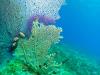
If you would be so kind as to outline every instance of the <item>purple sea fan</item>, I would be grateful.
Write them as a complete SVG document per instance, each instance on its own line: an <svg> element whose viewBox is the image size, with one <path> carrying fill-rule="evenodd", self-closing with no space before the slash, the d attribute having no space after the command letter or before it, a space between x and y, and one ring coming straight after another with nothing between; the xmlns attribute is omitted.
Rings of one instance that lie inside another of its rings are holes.
<svg viewBox="0 0 100 75"><path fill-rule="evenodd" d="M21 31L25 31L24 32L28 37L30 34L30 33L32 26L32 20L33 22L35 18L38 17L40 23L41 22L45 24L45 25L50 24L54 24L54 21L60 18L59 13L59 11L61 7L65 2L65 0L19 0L15 1L17 2L20 7L21 5L21 12L22 10L21 15L22 15L24 19L23 24Z"/></svg>
<svg viewBox="0 0 100 75"><path fill-rule="evenodd" d="M27 35L28 36L29 36L32 26L32 22L35 18L33 17L38 16L39 20L39 22L43 22L44 24L53 23L53 22L51 21L56 20L60 17L59 14L59 10L63 4L64 2L64 0L0 0L0 29L1 27L0 32L0 65L1 65L5 62L9 60L12 54L13 48L12 49L13 40L17 35L18 37L18 33L21 31ZM51 18L53 19L48 19ZM48 17L45 17L46 16Z"/></svg>
<svg viewBox="0 0 100 75"><path fill-rule="evenodd" d="M47 16L37 15L38 16L33 16L29 19L28 23L30 24L31 22L31 25L33 21L37 19L38 19L39 22L45 24L43 25L48 25L55 24L55 20Z"/></svg>
<svg viewBox="0 0 100 75"><path fill-rule="evenodd" d="M42 16L38 15L39 16L33 16L29 18L31 19L28 20L26 25L22 30L25 34L28 38L29 37L31 33L33 22L33 20L34 22L37 18L39 23L43 23L45 25L54 25L55 24L55 20L46 16Z"/></svg>

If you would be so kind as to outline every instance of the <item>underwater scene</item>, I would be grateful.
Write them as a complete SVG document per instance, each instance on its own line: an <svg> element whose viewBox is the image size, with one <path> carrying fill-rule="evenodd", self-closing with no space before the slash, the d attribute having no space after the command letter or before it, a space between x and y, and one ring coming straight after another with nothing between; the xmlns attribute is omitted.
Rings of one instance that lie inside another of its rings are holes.
<svg viewBox="0 0 100 75"><path fill-rule="evenodd" d="M100 75L100 8L100 1L98 0L0 0L0 75Z"/></svg>

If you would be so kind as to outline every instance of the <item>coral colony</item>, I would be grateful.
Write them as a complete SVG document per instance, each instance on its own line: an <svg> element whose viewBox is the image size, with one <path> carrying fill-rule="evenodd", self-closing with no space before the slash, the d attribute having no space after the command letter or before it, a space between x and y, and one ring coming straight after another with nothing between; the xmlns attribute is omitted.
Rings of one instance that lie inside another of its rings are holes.
<svg viewBox="0 0 100 75"><path fill-rule="evenodd" d="M37 16L38 16L39 20L39 22L42 21L40 22L44 21L42 22L46 24L52 23L50 24L54 23L51 21L58 19L56 18L60 15L58 15L58 12L64 1L62 0L54 0L56 1L50 0L0 0L0 25L2 29L0 29L0 60L1 58L0 63L0 64L2 67L4 63L6 64L7 60L8 62L10 58L11 60L12 54L12 50L16 48L16 42L15 44L13 39L19 35L19 32L22 32L29 38L32 27L32 21L35 19L32 17ZM48 17L43 17L43 16L47 16ZM49 19L48 20L48 21L45 20ZM49 3L49 7L48 5ZM49 18L50 16L50 20ZM15 46L13 46L14 44Z"/></svg>
<svg viewBox="0 0 100 75"><path fill-rule="evenodd" d="M73 50L66 45L60 44L60 40L64 38L61 36L62 28L55 25L55 22L58 18L59 20L59 10L64 3L64 0L0 0L0 26L2 27L0 30L0 75L100 75L100 65L98 65L94 63L89 62L87 59L82 57Z"/></svg>

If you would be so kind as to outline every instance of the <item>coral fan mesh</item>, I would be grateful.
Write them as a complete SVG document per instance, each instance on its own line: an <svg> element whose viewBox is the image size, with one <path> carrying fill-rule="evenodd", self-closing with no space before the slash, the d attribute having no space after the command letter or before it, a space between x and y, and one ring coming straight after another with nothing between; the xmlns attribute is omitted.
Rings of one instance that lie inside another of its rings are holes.
<svg viewBox="0 0 100 75"><path fill-rule="evenodd" d="M32 33L30 38L28 40L20 39L19 43L14 55L15 56L19 59L24 60L24 62L35 66L38 65L40 65L46 62L49 48L51 47L51 45L56 43L60 41L58 40L62 39L60 38L60 34L62 31L62 29L60 28L55 27L57 26L52 25L46 26L42 24L37 21L33 23Z"/></svg>
<svg viewBox="0 0 100 75"><path fill-rule="evenodd" d="M34 15L34 16L36 15L40 15L44 16L44 15L49 17L55 19L55 20L59 18L58 12L60 8L64 2L64 0L0 0L0 29L1 27L0 32L0 60L1 58L3 59L1 60L0 61L0 63L4 63L2 62L4 61L10 57L6 58L8 57L6 56L10 56L9 49L12 44L13 40L14 37L18 34L20 30L23 30L20 28L24 28L25 26L25 24L27 24L28 19ZM3 60L4 58L5 60Z"/></svg>
<svg viewBox="0 0 100 75"><path fill-rule="evenodd" d="M51 17L54 19L58 19L59 17L58 12L62 5L63 5L64 1L65 0L19 0L17 1L19 5L20 4L22 6L22 10L23 10L22 14L28 16L28 17L34 15L43 15Z"/></svg>
<svg viewBox="0 0 100 75"><path fill-rule="evenodd" d="M13 39L19 31L21 27L22 23L21 25L22 21L22 18L20 12L20 8L18 4L12 0L0 0L0 66L1 64L1 63L5 62L7 58L7 61L11 55L9 52L10 47Z"/></svg>

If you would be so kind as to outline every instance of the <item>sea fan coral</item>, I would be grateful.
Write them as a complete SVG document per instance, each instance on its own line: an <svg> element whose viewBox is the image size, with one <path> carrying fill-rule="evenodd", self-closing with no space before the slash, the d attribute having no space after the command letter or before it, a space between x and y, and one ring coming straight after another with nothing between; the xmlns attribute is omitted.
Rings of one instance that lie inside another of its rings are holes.
<svg viewBox="0 0 100 75"><path fill-rule="evenodd" d="M49 17L55 19L55 20L59 18L59 13L58 15L59 11L59 10L63 4L64 4L65 0L17 0L18 4L20 4L22 7L23 12L21 13L25 16L30 17L33 15L44 15Z"/></svg>
<svg viewBox="0 0 100 75"><path fill-rule="evenodd" d="M25 31L26 29L28 33L29 31L29 33L25 34L29 36L30 31L30 30L26 28L31 27L29 26L30 20L33 20L35 16L39 18L39 23L41 21L46 24L50 24L51 22L51 24L55 22L54 21L60 18L59 13L59 11L61 7L65 2L65 0L15 0L16 2L20 7L21 13L22 18L23 16L22 27L21 31L27 32ZM49 21L48 23L47 20L48 19L52 21L52 22Z"/></svg>
<svg viewBox="0 0 100 75"><path fill-rule="evenodd" d="M11 0L0 0L0 26L2 27L2 31L1 29L0 32L1 34L5 34L5 32L10 36L14 37L19 30L20 30L22 23L22 17L20 13L21 13L20 8L20 6L18 4Z"/></svg>
<svg viewBox="0 0 100 75"><path fill-rule="evenodd" d="M13 41L12 42L13 38L17 35L17 32L18 34L21 27L22 19L20 12L20 8L18 4L17 4L12 0L0 0L0 66L4 64L5 62L9 60L11 56L11 52L10 51L11 45Z"/></svg>
<svg viewBox="0 0 100 75"><path fill-rule="evenodd" d="M53 24L54 25L55 24L55 20L53 20L53 19L46 16L42 16L38 15L36 16L32 16L27 22L26 26L22 29L21 29L29 39L31 33L33 21L36 21L34 20L38 19L39 23L43 23L45 25L49 25Z"/></svg>
<svg viewBox="0 0 100 75"><path fill-rule="evenodd" d="M53 54L49 54L48 57L50 57L50 60L56 61L56 65L53 65L55 66L57 65L57 67L56 68L49 64L47 65L45 63L43 68L39 68L35 70L33 67L28 64L26 64L22 61L15 59L14 59L8 63L8 64L5 69L4 68L1 72L0 70L0 75L100 75L100 64L99 66L98 62L92 60L94 59L89 59L79 54L76 50L71 48L66 44L55 44L57 45L53 45L50 49L50 50L52 53ZM63 63L58 65L57 64L58 61L59 63L59 61ZM56 51L56 58L54 58L55 53ZM43 74L44 71L47 74ZM47 68L45 67L47 66ZM49 71L48 69L49 67Z"/></svg>
<svg viewBox="0 0 100 75"><path fill-rule="evenodd" d="M11 52L13 48L12 47L14 37L18 35L19 31L23 31L25 27L26 28L27 28L27 24L29 19L33 16L41 15L42 16L47 16L54 19L55 20L59 18L58 12L60 8L64 2L64 0L0 0L0 28L1 26L0 33L0 66L3 62L4 61L5 63L6 59L8 59L6 60L10 59L11 55ZM15 46L14 49L16 48ZM53 25L52 27L54 27Z"/></svg>
<svg viewBox="0 0 100 75"><path fill-rule="evenodd" d="M49 70L51 66L51 68L57 66L55 61L53 61L53 56L56 54L50 54L49 56L49 49L51 46L52 45L58 42L59 42L60 38L61 38L60 34L62 31L62 29L60 28L55 27L57 26L51 25L46 26L41 23L37 22L39 21L37 20L33 22L32 33L29 39L28 40L26 39L20 38L17 49L16 50L14 55L16 58L24 61L24 63L31 65L35 70L39 72L39 71L47 74L50 73L46 70L48 70L49 67ZM47 69L45 69L46 67Z"/></svg>

